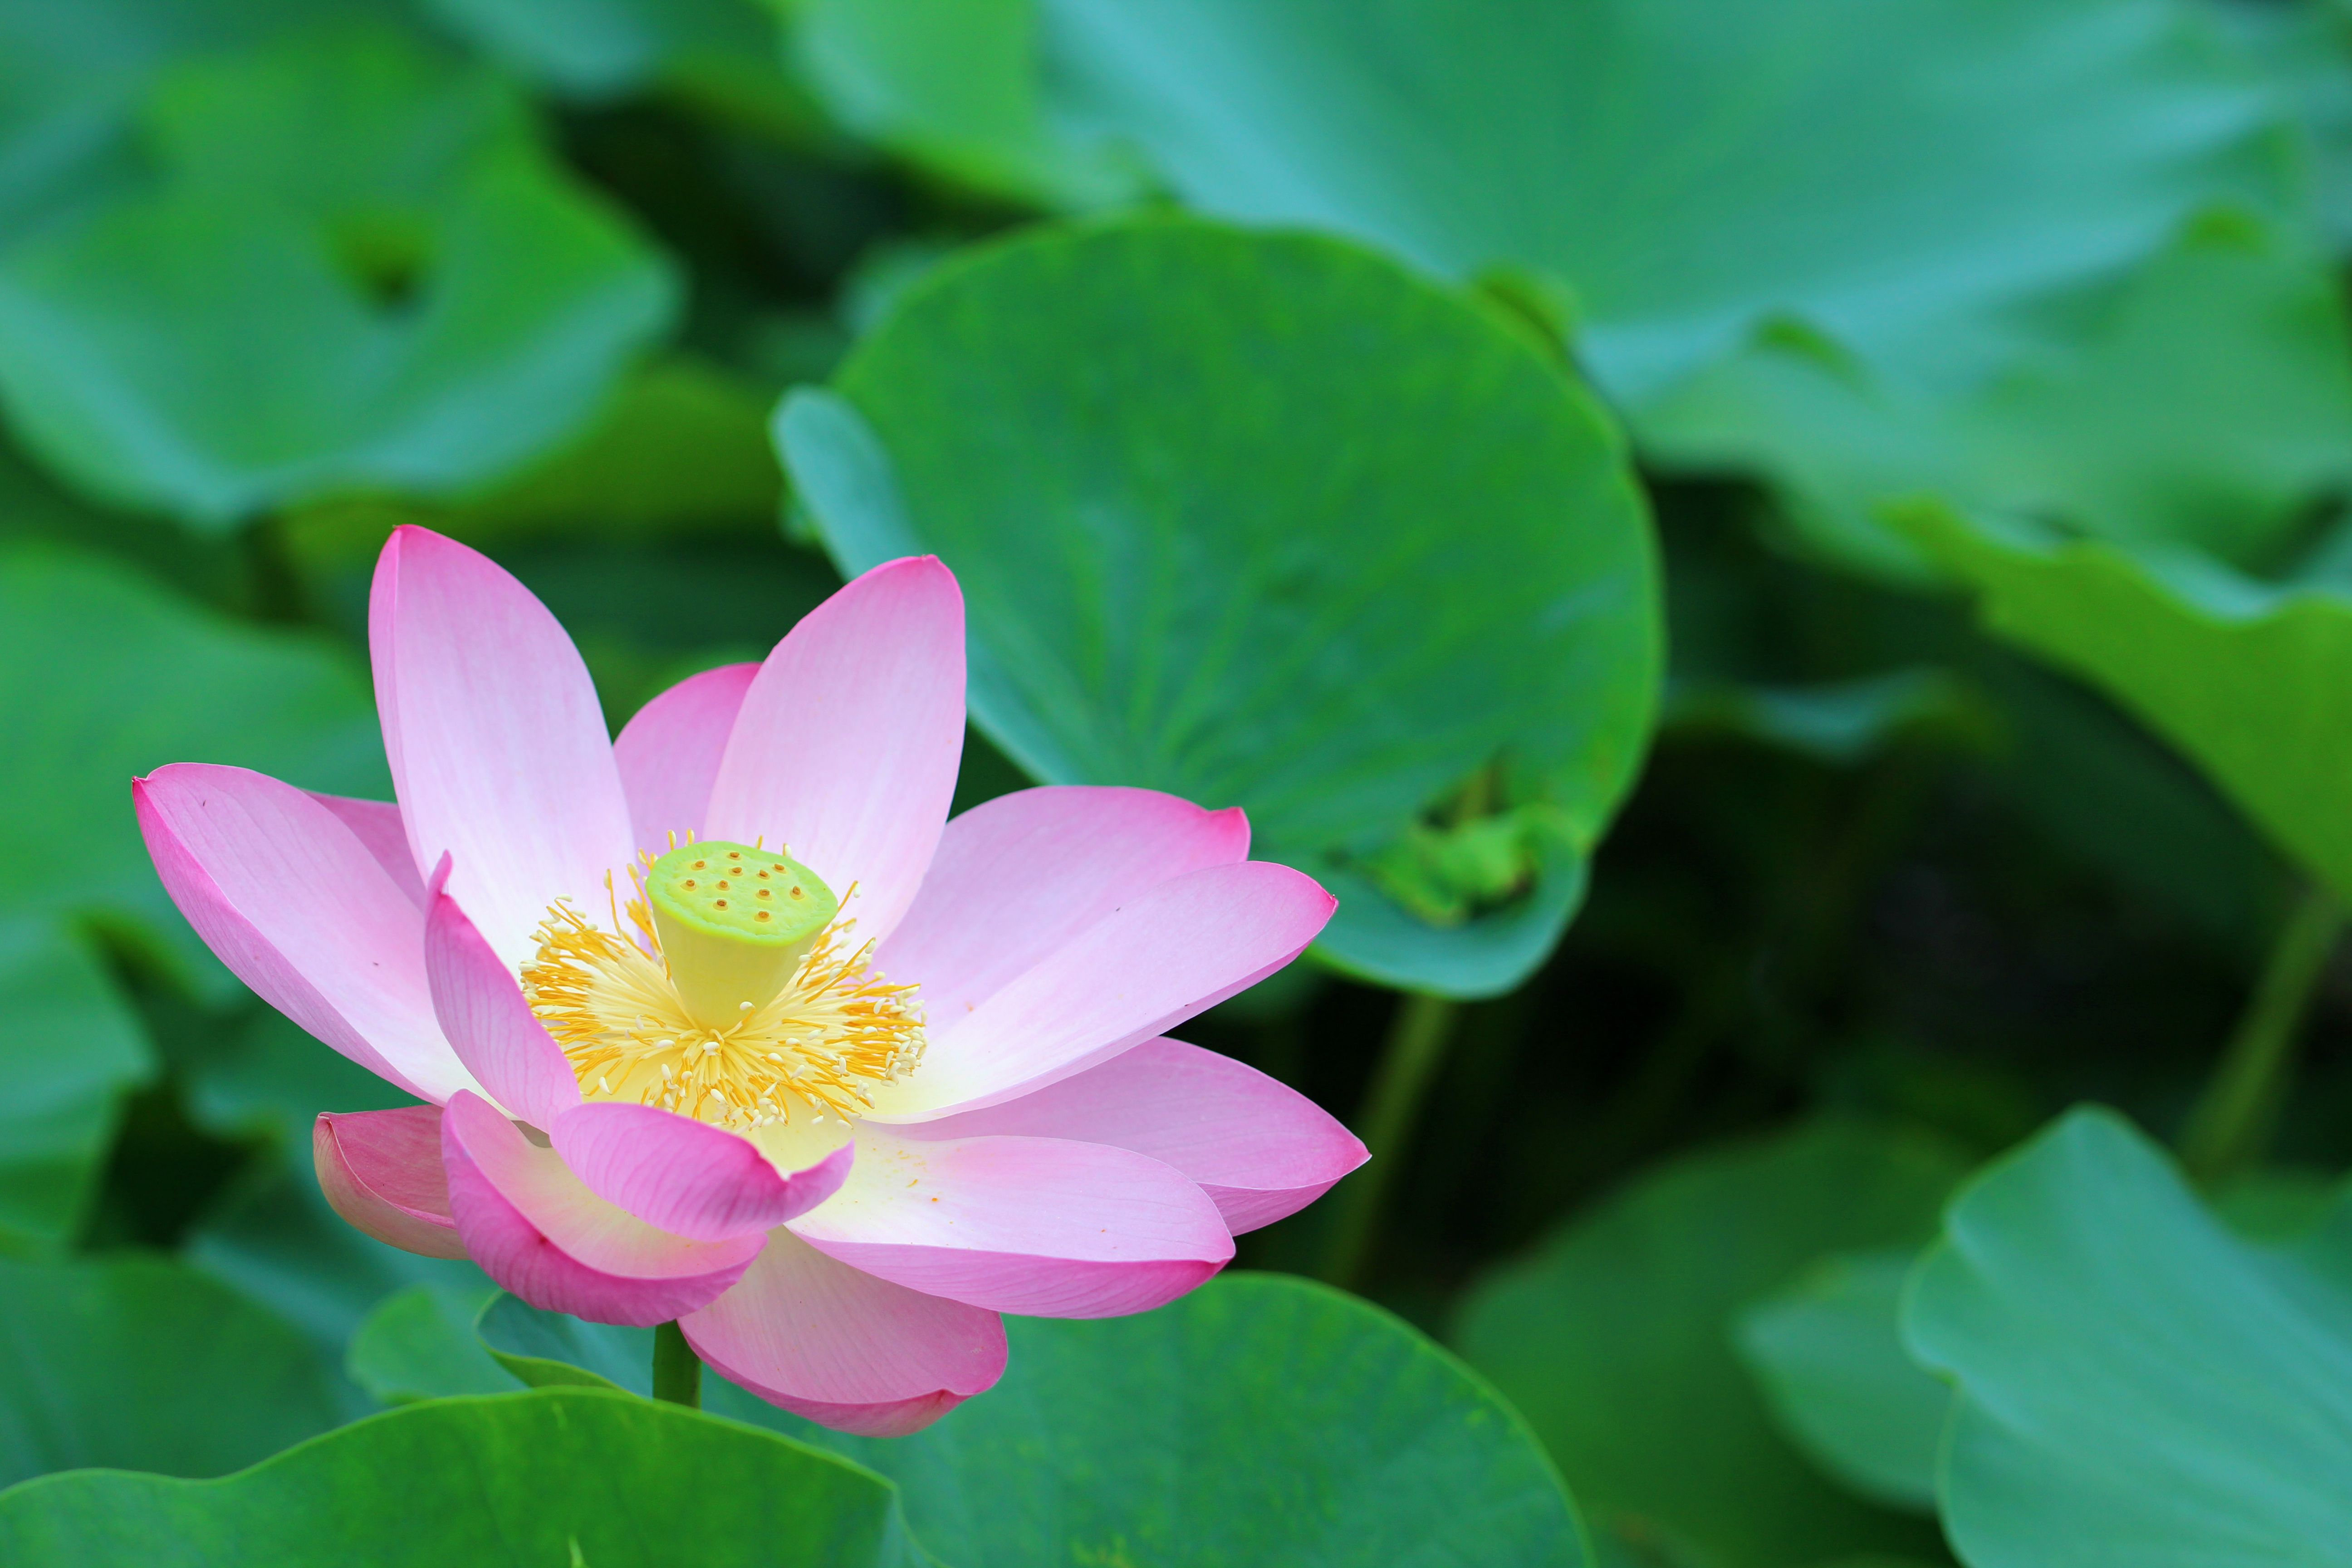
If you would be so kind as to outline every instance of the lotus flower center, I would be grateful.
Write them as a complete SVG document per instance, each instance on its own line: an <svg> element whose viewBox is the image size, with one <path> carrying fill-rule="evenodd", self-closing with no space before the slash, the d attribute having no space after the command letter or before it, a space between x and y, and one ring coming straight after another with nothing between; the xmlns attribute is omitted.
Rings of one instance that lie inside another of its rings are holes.
<svg viewBox="0 0 2352 1568"><path fill-rule="evenodd" d="M872 944L852 945L853 920L840 918L840 900L815 873L785 853L730 842L688 842L631 870L635 897L614 904L611 932L559 901L541 924L538 955L520 971L526 998L572 1064L585 1099L635 1100L741 1131L849 1117L872 1105L868 1084L900 1078L919 1061L926 1041L914 985L891 984L869 965ZM625 917L635 933L619 934Z"/></svg>

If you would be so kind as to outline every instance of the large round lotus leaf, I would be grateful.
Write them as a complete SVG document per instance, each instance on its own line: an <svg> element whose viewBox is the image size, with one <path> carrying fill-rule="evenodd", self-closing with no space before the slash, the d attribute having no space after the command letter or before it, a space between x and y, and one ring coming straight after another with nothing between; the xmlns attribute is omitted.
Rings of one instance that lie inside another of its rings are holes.
<svg viewBox="0 0 2352 1568"><path fill-rule="evenodd" d="M1682 1561L1721 1568L1801 1568L1874 1552L1933 1556L1931 1526L1871 1505L1832 1482L1782 1436L1733 1344L1739 1312L1831 1252L1922 1242L1931 1233L1940 1201L1967 1168L1960 1153L1939 1139L1873 1122L1839 1119L1814 1122L1776 1137L1694 1155L1653 1172L1564 1229L1526 1261L1499 1269L1472 1287L1455 1336L1465 1356L1527 1414L1593 1522Z"/></svg>
<svg viewBox="0 0 2352 1568"><path fill-rule="evenodd" d="M1795 518L1822 551L1877 573L1919 577L1924 563L1872 515L1890 497L1930 491L1959 504L2056 506L2094 531L2260 547L2352 468L2342 318L2293 142L2331 113L2343 49L2321 29L2230 26L2226 8L2165 0L958 0L921 8L1034 39L1028 70L989 73L1073 157L1123 142L1141 148L1181 197L1203 210L1256 222L1306 223L1368 238L1454 278L1490 276L1559 321L1654 462L1686 468L1738 468L1784 486ZM881 45L845 33L836 46L919 115L954 121L962 57L939 26ZM2218 206L2284 219L2284 254L2259 265L2167 258L2184 226Z"/></svg>
<svg viewBox="0 0 2352 1568"><path fill-rule="evenodd" d="M2352 1213L2342 1207L2307 1240L2283 1251L2242 1242L2200 1205L2165 1154L2111 1111L2077 1110L1976 1180L1952 1205L1942 1242L1922 1263L1906 1299L1903 1328L1912 1353L1958 1384L1939 1485L1942 1516L1957 1552L1973 1568L2199 1568L2221 1563L2260 1568L2343 1563L2352 1535Z"/></svg>
<svg viewBox="0 0 2352 1568"><path fill-rule="evenodd" d="M971 707L980 724L1035 777L1053 782L1148 786L1250 813L1256 855L1307 869L1341 897L1319 950L1336 963L1389 983L1465 995L1507 990L1545 957L1580 893L1584 861L1639 766L1655 707L1662 640L1654 546L1621 441L1591 398L1524 334L1476 302L1344 242L1154 217L1034 234L943 268L910 289L844 366L835 395L803 394L786 405L778 431L799 494L845 570L909 552L936 552L959 574L971 619Z"/></svg>
<svg viewBox="0 0 2352 1568"><path fill-rule="evenodd" d="M232 1562L283 1568L598 1568L606 1564L692 1564L696 1568L753 1568L792 1563L838 1568L913 1568L929 1562L908 1539L889 1483L838 1459L774 1436L613 1391L575 1389L445 1400L412 1406L339 1430L225 1479L200 1483L107 1470L45 1478L0 1495L0 1562L100 1568L205 1568Z"/></svg>
<svg viewBox="0 0 2352 1568"><path fill-rule="evenodd" d="M158 182L0 255L0 397L30 447L95 495L217 527L319 492L373 487L441 496L491 480L560 441L590 416L624 362L667 322L676 291L666 267L608 209L558 171L537 145L520 106L493 76L427 57L395 35L367 32L182 65L166 73L148 108Z"/></svg>
<svg viewBox="0 0 2352 1568"><path fill-rule="evenodd" d="M1229 1273L1158 1311L1104 1321L1007 1319L1012 1360L1002 1382L911 1438L864 1439L832 1432L778 1411L706 1372L705 1406L828 1447L895 1479L904 1490L908 1517L926 1548L960 1568L1026 1568L1041 1563L1146 1563L1167 1568L1278 1562L1289 1568L1577 1568L1588 1561L1576 1515L1554 1471L1516 1413L1453 1357L1389 1314L1332 1289L1283 1275ZM543 1387L582 1383L646 1389L651 1332L582 1323L501 1298L482 1317L482 1341L513 1374ZM451 1381L476 1373L454 1365L441 1374Z"/></svg>
<svg viewBox="0 0 2352 1568"><path fill-rule="evenodd" d="M1901 510L1896 521L1939 565L1980 594L1979 611L1988 627L2100 687L2190 758L2283 849L2347 898L2352 898L2352 815L2344 808L2352 783L2352 595L2332 586L2273 587L2184 552L2071 540L2014 520L1962 515L1924 504Z"/></svg>
<svg viewBox="0 0 2352 1568"><path fill-rule="evenodd" d="M335 1424L344 1413L325 1364L298 1330L199 1273L163 1258L127 1257L95 1262L31 1264L0 1261L0 1487L55 1470L101 1466L193 1477L215 1476L250 1464ZM72 1561L13 1552L7 1523L0 1522L0 1561L13 1564Z"/></svg>

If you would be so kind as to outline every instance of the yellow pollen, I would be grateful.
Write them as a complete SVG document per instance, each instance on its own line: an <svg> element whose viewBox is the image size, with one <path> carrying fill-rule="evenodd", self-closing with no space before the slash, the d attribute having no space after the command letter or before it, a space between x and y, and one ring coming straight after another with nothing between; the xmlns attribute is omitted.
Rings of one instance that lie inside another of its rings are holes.
<svg viewBox="0 0 2352 1568"><path fill-rule="evenodd" d="M824 930L779 994L763 1004L740 1003L726 1027L693 1016L673 983L645 899L616 899L613 917L634 929L625 936L593 925L564 901L551 906L539 929L538 954L520 970L525 998L570 1060L585 1098L654 1105L744 1132L776 1123L845 1121L871 1107L870 1086L903 1078L921 1059L927 1042L917 986L890 984L871 967L872 943L853 944L853 919L838 918Z"/></svg>

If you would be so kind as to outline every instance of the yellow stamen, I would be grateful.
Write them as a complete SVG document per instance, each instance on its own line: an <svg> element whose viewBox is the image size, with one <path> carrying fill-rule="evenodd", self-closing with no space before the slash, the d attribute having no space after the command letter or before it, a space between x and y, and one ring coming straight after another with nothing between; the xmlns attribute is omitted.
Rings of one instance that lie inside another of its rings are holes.
<svg viewBox="0 0 2352 1568"><path fill-rule="evenodd" d="M796 1121L822 1121L828 1108L843 1122L872 1105L868 1086L901 1078L920 1060L927 1042L916 985L890 984L870 966L872 942L852 945L852 919L835 919L821 931L780 991L761 1004L734 1005L723 1025L698 1018L681 994L664 959L656 921L642 896L620 906L615 893L614 914L635 927L634 939L591 924L565 901L554 904L541 923L537 958L520 970L523 991L533 1010L565 1053L587 1098L656 1105L741 1131Z"/></svg>

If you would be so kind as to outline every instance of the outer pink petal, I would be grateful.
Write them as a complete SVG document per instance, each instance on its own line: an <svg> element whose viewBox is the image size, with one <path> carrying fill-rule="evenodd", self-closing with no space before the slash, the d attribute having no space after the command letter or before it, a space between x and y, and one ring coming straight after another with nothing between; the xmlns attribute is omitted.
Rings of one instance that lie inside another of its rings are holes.
<svg viewBox="0 0 2352 1568"><path fill-rule="evenodd" d="M705 826L709 837L784 845L841 894L855 881L859 896L846 906L865 941L887 938L908 907L932 858L952 795L964 727L964 622L961 595L950 573L933 557L889 562L859 576L802 620L771 654L747 693L711 790Z"/></svg>
<svg viewBox="0 0 2352 1568"><path fill-rule="evenodd" d="M940 1142L896 1138L888 1130L866 1125L857 1129L858 1162L839 1194L788 1228L838 1261L919 1291L1002 1311L1053 1317L1105 1317L1149 1310L1183 1294L1217 1272L1233 1257L1233 1242L1213 1203L1181 1172L1148 1156L1108 1146L1044 1138L987 1137Z"/></svg>
<svg viewBox="0 0 2352 1568"><path fill-rule="evenodd" d="M457 866L450 888L510 969L534 952L532 932L551 901L565 896L592 917L607 906L605 878L625 868L634 854L628 811L592 681L574 647L552 616L511 576L472 550L419 527L396 528L379 560L370 605L370 640L384 741L415 866L427 871L448 853Z"/></svg>
<svg viewBox="0 0 2352 1568"><path fill-rule="evenodd" d="M517 980L444 887L454 873L446 856L428 889L432 899L424 938L425 966L436 1016L450 1044L489 1096L515 1116L543 1130L581 1100L577 1079L566 1058L529 1007Z"/></svg>
<svg viewBox="0 0 2352 1568"><path fill-rule="evenodd" d="M467 1256L453 1218L440 1151L440 1109L420 1106L370 1112L320 1114L314 1122L314 1167L323 1194L336 1212L360 1231L407 1252L459 1259Z"/></svg>
<svg viewBox="0 0 2352 1568"><path fill-rule="evenodd" d="M713 1304L680 1321L692 1349L723 1375L771 1403L835 1428L871 1436L901 1436L927 1426L964 1399L993 1386L1004 1369L1008 1352L1002 1321L994 1312L919 1293L835 1262L780 1227L740 1282Z"/></svg>
<svg viewBox="0 0 2352 1568"><path fill-rule="evenodd" d="M1150 1039L1097 1067L1013 1100L899 1130L905 1137L926 1140L1007 1135L1070 1139L1133 1150L1168 1163L1190 1177L1216 1203L1229 1230L1236 1235L1267 1225L1308 1205L1369 1157L1362 1142L1313 1101L1239 1061L1174 1039Z"/></svg>
<svg viewBox="0 0 2352 1568"><path fill-rule="evenodd" d="M1175 796L1139 788L1049 786L1021 791L986 802L950 821L908 915L878 952L878 967L895 978L920 983L929 1014L936 1020L953 1020L1126 902L1169 878L1246 858L1250 827L1239 807L1210 812Z"/></svg>
<svg viewBox="0 0 2352 1568"><path fill-rule="evenodd" d="M628 801L638 848L658 853L668 847L673 834L682 840L689 833L701 836L713 783L745 695L761 667L751 662L705 670L679 682L648 701L629 721L614 742L614 757Z"/></svg>
<svg viewBox="0 0 2352 1568"><path fill-rule="evenodd" d="M854 1146L845 1145L814 1165L787 1176L751 1143L733 1132L658 1108L629 1102L581 1103L555 1120L550 1129L553 1147L589 1189L653 1226L705 1242L764 1232L822 1204L839 1188L854 1163Z"/></svg>
<svg viewBox="0 0 2352 1568"><path fill-rule="evenodd" d="M331 810L290 785L240 768L184 763L166 766L132 784L137 816L162 881L197 933L240 979L298 1025L341 1054L417 1097L436 1101L473 1082L439 1033L422 968L422 914Z"/></svg>
<svg viewBox="0 0 2352 1568"><path fill-rule="evenodd" d="M454 1096L443 1111L442 1145L453 1215L469 1255L500 1286L534 1306L604 1322L647 1327L708 1306L740 1279L765 1241L758 1235L713 1243L681 1237L646 1225L588 1191L553 1150L535 1144L485 1100L468 1093Z"/></svg>
<svg viewBox="0 0 2352 1568"><path fill-rule="evenodd" d="M922 1062L908 1079L877 1088L873 1120L913 1121L997 1103L1082 1071L1241 991L1295 959L1327 922L1337 902L1309 877L1275 863L1244 862L1196 870L1153 886L1100 920L961 1016L931 1016L931 1037Z"/></svg>
<svg viewBox="0 0 2352 1568"><path fill-rule="evenodd" d="M394 883L421 910L426 901L425 884L411 856L404 825L395 804L306 792L351 830Z"/></svg>

